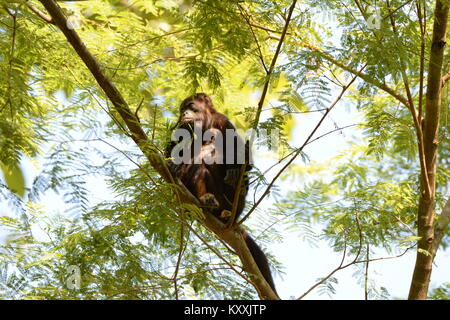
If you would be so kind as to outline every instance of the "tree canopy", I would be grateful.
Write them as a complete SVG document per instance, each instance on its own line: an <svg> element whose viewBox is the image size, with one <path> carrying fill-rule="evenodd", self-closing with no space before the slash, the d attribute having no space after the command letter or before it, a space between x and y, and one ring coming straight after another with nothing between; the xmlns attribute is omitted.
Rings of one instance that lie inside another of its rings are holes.
<svg viewBox="0 0 450 320"><path fill-rule="evenodd" d="M437 288L429 288L433 259L449 246L450 198L449 52L446 43L449 0L388 0L384 1L334 0L273 1L267 0L192 0L154 1L103 0L99 1L7 0L0 4L0 167L4 178L0 184L0 297L27 299L249 299L274 297L239 238L199 208L196 200L168 173L163 152L182 99L197 92L208 92L218 110L228 116L241 130L256 128L254 147L258 165L251 171L251 189L244 214L245 228L249 228L266 249L276 274L283 273L283 261L277 261L270 253L270 244L281 241L286 231L298 233L311 244L323 238L343 258L338 267L330 261L330 271L305 293L297 292L300 299L319 286L332 295L337 272L348 267L353 268L367 298L393 298L369 280L369 263L418 251L409 293L409 299L449 299L449 282ZM324 150L336 135L345 147L325 161L307 148L317 145ZM375 249L383 249L389 256L371 256ZM292 257L311 263L300 251ZM326 122L332 129L322 130Z"/></svg>

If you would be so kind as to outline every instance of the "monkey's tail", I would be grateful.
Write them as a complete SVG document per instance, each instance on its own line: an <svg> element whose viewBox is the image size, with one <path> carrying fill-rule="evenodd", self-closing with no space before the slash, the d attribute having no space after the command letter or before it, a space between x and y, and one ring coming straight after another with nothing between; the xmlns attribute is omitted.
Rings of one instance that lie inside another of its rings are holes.
<svg viewBox="0 0 450 320"><path fill-rule="evenodd" d="M266 256L262 250L250 236L247 232L244 233L244 238L249 249L261 273L269 285L273 290L278 297L278 295L274 283L270 269L269 263Z"/></svg>

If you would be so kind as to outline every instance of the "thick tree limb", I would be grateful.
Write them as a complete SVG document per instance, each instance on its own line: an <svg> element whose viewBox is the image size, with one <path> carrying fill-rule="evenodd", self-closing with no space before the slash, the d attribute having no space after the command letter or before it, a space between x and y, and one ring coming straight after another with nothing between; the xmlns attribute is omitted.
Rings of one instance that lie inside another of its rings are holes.
<svg viewBox="0 0 450 320"><path fill-rule="evenodd" d="M91 54L75 31L67 27L67 21L60 7L52 0L40 0L46 9L52 20L55 24L63 33L68 41L88 68L105 94L112 103L115 109L121 117L129 131L129 135L147 158L155 170L161 175L163 179L170 183L176 182L179 187L179 197L180 201L187 203L199 204L198 200L178 181L175 182L168 169L164 158L151 143L147 136L141 127L137 119L120 93L108 77L104 74L102 69L95 57ZM205 219L203 222L206 227L233 248L238 255L242 262L244 270L251 275L252 282L262 299L279 299L265 280L255 262L243 238L241 228L236 228L226 229L222 223L210 214L205 214Z"/></svg>
<svg viewBox="0 0 450 320"><path fill-rule="evenodd" d="M426 172L421 175L421 184L417 223L419 240L415 266L410 288L408 299L426 299L432 270L434 244L435 240L434 217L436 182L436 162L438 153L440 113L441 108L442 75L443 59L445 49L449 7L449 0L436 0L434 15L433 34L432 38L428 71L425 115L423 133L423 144L426 167ZM426 179L428 179L428 187L431 189L427 192L427 183Z"/></svg>

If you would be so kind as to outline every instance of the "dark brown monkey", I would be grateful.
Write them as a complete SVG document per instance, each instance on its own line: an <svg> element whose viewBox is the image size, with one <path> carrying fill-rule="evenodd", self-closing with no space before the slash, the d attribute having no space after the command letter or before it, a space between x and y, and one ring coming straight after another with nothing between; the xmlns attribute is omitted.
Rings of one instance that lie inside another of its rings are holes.
<svg viewBox="0 0 450 320"><path fill-rule="evenodd" d="M190 192L199 199L201 205L226 224L230 216L241 169L250 156L249 147L236 132L235 128L228 118L214 109L211 98L202 92L185 99L180 106L180 115L177 123L173 129L173 141L166 147L166 156L171 159L168 164L172 174L178 177ZM272 289L276 292L268 261L262 250L248 234L244 231L244 238L251 253L262 274ZM244 183L241 189L235 219L242 213L245 205L245 199L248 189L248 179L244 179ZM247 165L245 171L251 170L251 166Z"/></svg>

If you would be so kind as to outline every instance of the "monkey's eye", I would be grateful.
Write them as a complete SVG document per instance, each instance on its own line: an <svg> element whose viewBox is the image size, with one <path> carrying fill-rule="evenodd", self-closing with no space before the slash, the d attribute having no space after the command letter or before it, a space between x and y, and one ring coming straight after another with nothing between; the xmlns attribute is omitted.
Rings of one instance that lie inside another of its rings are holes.
<svg viewBox="0 0 450 320"><path fill-rule="evenodd" d="M188 104L187 109L189 109L195 112L198 112L198 109L194 102L192 102Z"/></svg>
<svg viewBox="0 0 450 320"><path fill-rule="evenodd" d="M196 113L200 110L189 108L185 108L183 109L182 109L181 113L190 113L188 112L195 113Z"/></svg>

